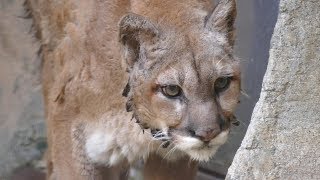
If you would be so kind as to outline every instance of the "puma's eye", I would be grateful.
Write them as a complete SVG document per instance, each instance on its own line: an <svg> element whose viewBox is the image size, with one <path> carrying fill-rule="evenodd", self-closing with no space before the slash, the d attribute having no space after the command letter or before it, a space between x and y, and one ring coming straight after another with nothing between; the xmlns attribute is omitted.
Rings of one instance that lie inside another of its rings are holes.
<svg viewBox="0 0 320 180"><path fill-rule="evenodd" d="M218 78L215 82L215 83L214 87L216 92L218 93L223 91L228 88L231 81L231 77L220 77L222 78Z"/></svg>
<svg viewBox="0 0 320 180"><path fill-rule="evenodd" d="M176 97L180 95L181 93L181 88L179 86L173 85L168 85L163 87L162 88L162 93L167 96L170 97Z"/></svg>

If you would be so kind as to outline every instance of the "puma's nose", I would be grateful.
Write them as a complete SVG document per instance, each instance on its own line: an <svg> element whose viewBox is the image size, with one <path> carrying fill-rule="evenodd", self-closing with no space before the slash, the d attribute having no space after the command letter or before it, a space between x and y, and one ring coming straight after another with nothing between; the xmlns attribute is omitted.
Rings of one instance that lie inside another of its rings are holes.
<svg viewBox="0 0 320 180"><path fill-rule="evenodd" d="M221 132L220 128L208 128L206 129L201 129L191 132L192 136L193 136L199 139L204 142L209 142L214 138Z"/></svg>

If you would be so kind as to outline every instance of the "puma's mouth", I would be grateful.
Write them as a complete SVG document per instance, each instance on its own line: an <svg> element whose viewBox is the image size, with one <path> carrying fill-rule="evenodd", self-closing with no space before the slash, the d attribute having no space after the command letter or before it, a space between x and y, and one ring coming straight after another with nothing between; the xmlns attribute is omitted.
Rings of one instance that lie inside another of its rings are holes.
<svg viewBox="0 0 320 180"><path fill-rule="evenodd" d="M225 143L228 137L229 131L229 129L225 130L218 134L215 138L208 142L204 142L197 138L188 136L177 135L173 133L168 133L168 131L158 130L160 129L153 129L155 130L151 130L151 134L155 139L163 141L162 145L161 143L162 148L166 148L170 145L171 145L176 148L176 149L186 153L187 154L193 159L199 161L208 161L216 152L221 145Z"/></svg>
<svg viewBox="0 0 320 180"><path fill-rule="evenodd" d="M215 137L215 138L208 142L204 142L198 139L193 137L183 136L176 136L175 141L176 141L175 146L181 151L185 152L193 159L199 161L208 161L215 154L219 147L225 143L228 137L229 132L229 128L228 130L223 131Z"/></svg>

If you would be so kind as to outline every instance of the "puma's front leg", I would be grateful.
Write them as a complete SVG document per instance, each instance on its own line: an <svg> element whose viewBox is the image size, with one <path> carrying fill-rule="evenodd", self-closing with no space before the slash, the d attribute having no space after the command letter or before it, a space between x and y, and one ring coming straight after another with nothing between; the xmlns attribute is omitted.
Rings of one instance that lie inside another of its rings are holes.
<svg viewBox="0 0 320 180"><path fill-rule="evenodd" d="M156 155L150 155L148 159L145 164L144 171L144 179L147 180L191 180L195 179L195 178L197 171L197 162L195 162L186 157L180 160L170 162L170 161L164 159L160 156Z"/></svg>

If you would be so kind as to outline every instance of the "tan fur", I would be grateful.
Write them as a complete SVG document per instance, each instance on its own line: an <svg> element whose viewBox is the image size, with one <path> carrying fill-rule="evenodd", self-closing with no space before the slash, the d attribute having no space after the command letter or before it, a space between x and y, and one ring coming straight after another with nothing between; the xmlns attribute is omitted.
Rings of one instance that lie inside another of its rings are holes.
<svg viewBox="0 0 320 180"><path fill-rule="evenodd" d="M140 158L147 159L146 178L152 179L152 174L159 179L167 179L174 172L168 172L168 167L181 169L174 175L176 179L185 178L185 172L189 172L188 178L192 179L195 173L196 163L189 163L189 155L196 160L208 160L219 146L223 144L229 131L231 117L238 101L240 82L239 62L232 56L232 48L234 40L233 26L235 15L235 0L223 0L215 10L210 0L110 0L106 1L94 0L28 0L27 4L31 10L42 46L43 66L42 72L44 97L46 105L48 140L48 179L103 179L107 177L111 179L123 178L119 174L125 172L130 164ZM161 95L161 84L178 84L183 90L187 102L168 99ZM232 81L229 88L218 96L211 94L216 80L222 76L232 76ZM163 142L152 137L150 129L159 129L171 138L169 148L162 148ZM158 159L171 161L171 165L162 169ZM126 83L130 87L127 98L121 95ZM206 147L197 137L208 139L210 143ZM197 136L191 138L190 131L194 131ZM125 104L133 112L126 112ZM222 118L223 128L218 125ZM151 173L157 169L160 174ZM150 153L154 154L148 159Z"/></svg>

